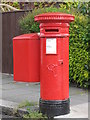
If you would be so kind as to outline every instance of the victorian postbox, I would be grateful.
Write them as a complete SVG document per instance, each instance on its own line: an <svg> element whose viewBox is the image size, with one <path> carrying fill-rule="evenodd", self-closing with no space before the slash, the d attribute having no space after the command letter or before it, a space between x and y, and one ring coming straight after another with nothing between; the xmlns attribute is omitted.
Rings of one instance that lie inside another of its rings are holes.
<svg viewBox="0 0 90 120"><path fill-rule="evenodd" d="M39 68L40 64L40 44L39 35L37 33L33 33L31 34L24 34L13 38L13 62L14 70L13 68L14 72L14 80L18 82L39 82L40 80L40 66Z"/></svg>
<svg viewBox="0 0 90 120"><path fill-rule="evenodd" d="M70 108L69 93L69 23L73 21L74 21L74 16L70 15L71 14L55 13L45 13L43 14L42 14L35 16L35 21L40 22L40 103L39 101L40 106L40 110L43 114L47 114L50 117L67 114L70 112Z"/></svg>

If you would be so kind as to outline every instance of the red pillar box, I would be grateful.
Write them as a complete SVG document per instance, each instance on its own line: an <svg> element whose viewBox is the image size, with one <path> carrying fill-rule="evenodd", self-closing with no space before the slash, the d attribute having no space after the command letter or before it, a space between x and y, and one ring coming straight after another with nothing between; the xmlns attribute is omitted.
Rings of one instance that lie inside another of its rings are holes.
<svg viewBox="0 0 90 120"><path fill-rule="evenodd" d="M40 66L40 57L39 59L40 53L39 55L40 47L40 42L38 34L34 33L30 34L26 34L18 36L14 38L13 39L13 59L14 65L13 63L14 67L14 79L15 81L28 82L39 82L40 80L40 72L39 74L40 69L39 64Z"/></svg>
<svg viewBox="0 0 90 120"><path fill-rule="evenodd" d="M70 15L71 14L55 13L46 13L44 14L43 14L35 16L35 21L41 22L40 23L40 87L41 91L40 96L40 111L45 114L46 114L50 117L67 114L70 112L69 99L69 22L71 22L74 20L74 16Z"/></svg>

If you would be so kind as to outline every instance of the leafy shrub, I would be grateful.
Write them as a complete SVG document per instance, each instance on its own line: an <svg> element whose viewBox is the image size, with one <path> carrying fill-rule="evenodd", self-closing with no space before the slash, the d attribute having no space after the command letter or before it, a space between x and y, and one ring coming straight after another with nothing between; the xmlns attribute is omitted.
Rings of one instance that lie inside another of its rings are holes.
<svg viewBox="0 0 90 120"><path fill-rule="evenodd" d="M87 16L79 15L80 16L76 15L75 16L75 22L73 22L70 26L70 30L69 28L70 34L70 39L69 44L70 42L69 56L69 60L70 62L69 67L69 71L70 81L76 83L77 83L78 86L81 86L86 88L87 86L88 88L88 58L89 60L88 55L88 36L89 38L88 33L88 20Z"/></svg>
<svg viewBox="0 0 90 120"><path fill-rule="evenodd" d="M56 9L58 8L48 7L50 8L47 8L43 9L45 8L40 9L36 9L31 12L33 13L30 12L23 17L19 20L19 23L22 33L26 33L39 32L40 31L39 28L39 23L35 22L34 20L34 16L42 13L51 12L58 12L56 11L60 12L64 12L68 13L70 12L64 9Z"/></svg>
<svg viewBox="0 0 90 120"><path fill-rule="evenodd" d="M89 6L90 2L83 2L77 1L79 2L67 2L61 3L59 4L61 8L67 9L70 10L76 10L74 11L79 12L83 14L88 14L89 12Z"/></svg>
<svg viewBox="0 0 90 120"><path fill-rule="evenodd" d="M47 12L61 12L70 13L74 15L75 17L75 21L72 23L70 23L70 38L69 42L70 44L69 48L70 46L69 53L70 53L69 56L70 63L69 64L70 67L69 72L70 82L76 83L77 85L78 86L87 88L88 86L88 58L89 60L88 55L88 42L89 38L88 33L88 17L87 15L83 15L80 13L75 12L75 9L74 12L69 10L70 9L62 8L56 8L50 7L48 8L36 9L31 13L29 13L19 20L19 24L21 29L23 33L28 33L37 32L41 31L39 29L39 24L36 22L34 22L34 17L35 15Z"/></svg>
<svg viewBox="0 0 90 120"><path fill-rule="evenodd" d="M37 8L43 8L52 6L53 7L59 7L71 10L75 8L75 12L76 10L78 13L78 11L84 14L87 14L89 9L89 6L90 2L81 2L78 0L76 1L78 2L34 2L34 7Z"/></svg>

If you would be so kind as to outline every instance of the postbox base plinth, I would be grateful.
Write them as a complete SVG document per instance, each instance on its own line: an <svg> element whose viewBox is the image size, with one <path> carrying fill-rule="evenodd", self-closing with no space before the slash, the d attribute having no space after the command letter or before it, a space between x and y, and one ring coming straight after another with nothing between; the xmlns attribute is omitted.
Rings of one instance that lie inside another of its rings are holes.
<svg viewBox="0 0 90 120"><path fill-rule="evenodd" d="M65 100L44 100L40 99L39 104L39 109L41 113L42 111L42 114L46 114L48 117L52 117L56 116L63 115L70 113L70 100L69 99Z"/></svg>

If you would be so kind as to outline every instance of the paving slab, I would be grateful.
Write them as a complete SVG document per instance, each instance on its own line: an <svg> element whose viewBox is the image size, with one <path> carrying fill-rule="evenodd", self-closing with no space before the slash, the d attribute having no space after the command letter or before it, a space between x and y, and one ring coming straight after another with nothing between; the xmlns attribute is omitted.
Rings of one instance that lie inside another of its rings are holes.
<svg viewBox="0 0 90 120"><path fill-rule="evenodd" d="M0 94L0 99L4 100L5 101L14 102L19 105L21 103L24 101L28 100L30 102L35 102L39 103L40 93L40 83L31 83L15 82L13 79L13 75L0 74L0 91L3 91ZM72 118L72 115L75 119L76 117L78 118L82 117L83 118L87 118L88 116L88 93L87 91L80 88L75 88L77 87L70 86L69 93L70 98L71 110L70 114L66 115L67 116L62 116L62 118ZM60 115L59 118L61 117Z"/></svg>
<svg viewBox="0 0 90 120"><path fill-rule="evenodd" d="M13 79L13 75L10 75L2 74L2 79L0 76L1 80L0 78L0 83L3 83L0 86L0 88L2 92L2 97L1 95L0 99L8 100L6 101L12 101L17 103L21 103L22 101L27 100L31 101L38 102L40 97L40 83L31 83L15 82ZM84 90L79 88L74 87L70 87L69 93L70 95L71 105L73 105L87 102L88 100L88 95L87 91Z"/></svg>
<svg viewBox="0 0 90 120"><path fill-rule="evenodd" d="M55 117L56 119L59 118L88 118L88 113L87 115L88 111L88 103L86 103L82 104L73 106L71 106L70 114L66 115L59 116Z"/></svg>
<svg viewBox="0 0 90 120"><path fill-rule="evenodd" d="M88 103L88 95L89 94L86 93L82 94L74 95L70 96L70 102L71 106L77 105L81 104Z"/></svg>

